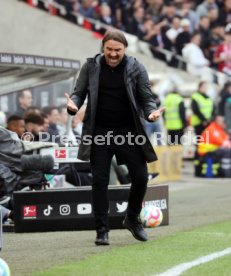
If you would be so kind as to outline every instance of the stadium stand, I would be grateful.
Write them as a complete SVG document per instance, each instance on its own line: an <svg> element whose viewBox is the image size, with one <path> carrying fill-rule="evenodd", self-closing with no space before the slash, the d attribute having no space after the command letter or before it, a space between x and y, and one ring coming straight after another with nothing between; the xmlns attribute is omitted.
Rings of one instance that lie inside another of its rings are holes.
<svg viewBox="0 0 231 276"><path fill-rule="evenodd" d="M212 27L219 25L224 31L224 26L229 24L227 15L227 23L221 20L222 11L225 15L229 14L228 4L221 1L190 1L186 0L178 1L102 1L84 1L52 0L54 1L40 0L33 1L29 0L23 0L28 4L46 11L52 15L56 15L64 18L77 25L93 32L94 36L99 37L110 27L115 27L125 31L132 47L129 49L133 52L141 52L149 57L160 58L165 61L168 65L182 69L186 68L186 64L189 60L176 53L176 49L177 45L166 37L166 31L172 27L172 21L175 16L182 20L181 28L183 27L183 23L187 19L189 23L189 35L196 30L203 35L205 34L205 25L200 18L202 13ZM216 92L219 88L214 84L218 84L221 88L229 77L216 70L217 68L207 66L200 76L196 76L197 70L190 70L190 76L194 71L197 82L193 87L190 83L188 86L189 91L191 87L195 88L199 80L205 80L210 82ZM152 33L147 32L145 24L146 21L153 22ZM209 12L212 9L217 9L218 13L216 20L211 18ZM208 48L202 50L208 53L211 47L215 47L217 45L210 45L209 42L205 43L203 37L203 43ZM211 37L211 31L206 34ZM181 90L185 90L185 86Z"/></svg>

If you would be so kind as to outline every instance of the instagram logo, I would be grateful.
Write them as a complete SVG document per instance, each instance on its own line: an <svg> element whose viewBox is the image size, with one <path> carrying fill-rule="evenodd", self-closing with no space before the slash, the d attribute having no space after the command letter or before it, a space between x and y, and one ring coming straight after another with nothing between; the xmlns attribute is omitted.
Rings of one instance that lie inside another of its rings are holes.
<svg viewBox="0 0 231 276"><path fill-rule="evenodd" d="M65 216L69 215L71 210L70 205L66 204L64 205L60 205L60 215Z"/></svg>

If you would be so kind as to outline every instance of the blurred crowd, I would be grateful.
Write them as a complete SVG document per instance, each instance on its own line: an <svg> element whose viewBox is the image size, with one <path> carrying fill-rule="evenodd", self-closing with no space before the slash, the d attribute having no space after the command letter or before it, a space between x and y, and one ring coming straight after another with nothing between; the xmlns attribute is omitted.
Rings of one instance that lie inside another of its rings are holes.
<svg viewBox="0 0 231 276"><path fill-rule="evenodd" d="M52 180L57 175L65 174L66 181L75 186L82 185L90 185L91 177L88 172L82 171L75 173L75 167L70 164L60 164L58 170L54 169L54 157L49 155L41 156L40 151L43 148L55 146L77 146L80 138L82 127L82 123L84 112L84 107L71 120L69 125L66 105L54 106L46 106L42 108L33 104L33 94L30 88L17 92L17 112L5 114L3 111L0 111L0 212L2 212L2 217L4 221L8 219L14 220L13 195L14 191L25 189L41 189L45 185L49 185L46 175L49 174ZM34 145L31 149L28 145ZM36 146L36 141L39 144Z"/></svg>
<svg viewBox="0 0 231 276"><path fill-rule="evenodd" d="M203 70L203 67L209 67L229 75L231 75L231 0L199 0L195 1L187 0L88 0L56 0L50 1L42 0L38 0L38 7L50 11L52 14L59 15L79 25L103 35L108 27L114 27L136 36L141 40L149 43L151 52L154 56L166 62L171 66L184 68L185 64L179 63L179 59L175 56L183 56L188 65L188 71L193 74L199 76ZM161 50L166 50L170 51L171 55L167 55ZM30 3L31 0L24 0Z"/></svg>
<svg viewBox="0 0 231 276"><path fill-rule="evenodd" d="M7 128L7 129L16 133L19 139L28 141L28 139L35 142L40 140L40 141L57 143L58 145L63 146L69 145L76 146L78 142L78 138L81 134L81 129L84 112L84 108L75 116L72 118L71 123L69 128L67 130L68 116L65 104L57 106L46 106L42 108L32 105L33 102L32 91L28 89L17 92L17 111L13 114L10 113L6 115L1 111L1 125ZM46 136L38 136L42 133L46 133ZM62 139L60 138L66 135L66 139Z"/></svg>

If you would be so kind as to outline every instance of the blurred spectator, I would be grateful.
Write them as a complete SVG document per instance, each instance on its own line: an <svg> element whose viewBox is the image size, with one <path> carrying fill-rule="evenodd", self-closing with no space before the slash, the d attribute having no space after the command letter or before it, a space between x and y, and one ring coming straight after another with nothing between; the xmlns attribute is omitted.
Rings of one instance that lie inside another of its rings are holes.
<svg viewBox="0 0 231 276"><path fill-rule="evenodd" d="M175 44L176 40L176 37L179 36L177 35L183 31L183 30L181 26L181 18L178 16L174 16L172 19L172 21L170 27L166 32L166 35L168 38L172 43L173 44Z"/></svg>
<svg viewBox="0 0 231 276"><path fill-rule="evenodd" d="M66 134L68 118L68 114L67 112L66 105L61 105L58 107L59 115L59 121L57 125L57 129L58 129L60 135L64 135Z"/></svg>
<svg viewBox="0 0 231 276"><path fill-rule="evenodd" d="M43 132L44 130L43 126L44 124L44 119L41 114L34 113L30 113L26 115L24 119L25 120L25 124L26 132L30 132L33 136L27 136L27 139L28 137L30 141L38 141L40 140L39 133Z"/></svg>
<svg viewBox="0 0 231 276"><path fill-rule="evenodd" d="M126 28L128 32L134 35L137 35L143 28L144 21L145 15L145 11L143 7L139 7L135 9L134 12L131 22L127 25L127 28Z"/></svg>
<svg viewBox="0 0 231 276"><path fill-rule="evenodd" d="M210 41L210 22L208 17L206 16L202 16L200 19L199 23L198 32L200 33L201 37L201 41L200 45L199 45L205 55L206 53L206 49L208 49Z"/></svg>
<svg viewBox="0 0 231 276"><path fill-rule="evenodd" d="M169 3L164 5L162 10L162 14L159 20L160 21L161 21L165 20L168 27L169 26L170 26L174 17L178 14L176 14L177 11L175 6L173 2L169 2Z"/></svg>
<svg viewBox="0 0 231 276"><path fill-rule="evenodd" d="M218 10L218 7L215 0L204 0L201 4L197 6L196 11L198 15L200 18L206 16L207 16L208 12L210 8L214 8Z"/></svg>
<svg viewBox="0 0 231 276"><path fill-rule="evenodd" d="M231 145L231 93L229 97L228 96L225 102L225 107L224 116L225 114L224 118L226 130L229 135L230 143L230 147Z"/></svg>
<svg viewBox="0 0 231 276"><path fill-rule="evenodd" d="M183 98L179 93L175 87L172 92L168 93L164 101L165 110L164 113L164 118L165 126L167 130L168 134L168 144L170 145L174 145L181 144L181 138L187 125L186 120L186 116L184 102Z"/></svg>
<svg viewBox="0 0 231 276"><path fill-rule="evenodd" d="M210 7L212 8L209 8L207 16L208 16L210 22L210 26L211 26L219 24L219 19L218 21L219 14L219 10L216 8Z"/></svg>
<svg viewBox="0 0 231 276"><path fill-rule="evenodd" d="M31 106L28 108L27 109L24 115L24 116L28 116L27 115L32 113L35 114L33 113L37 114L41 114L42 112L40 108L36 106Z"/></svg>
<svg viewBox="0 0 231 276"><path fill-rule="evenodd" d="M159 24L155 25L154 28L156 32L156 33L152 38L150 41L151 46L151 50L153 54L153 56L163 61L168 61L165 54L161 52L161 49L165 49L170 50L172 45L170 40L167 37L165 33L164 28L160 22Z"/></svg>
<svg viewBox="0 0 231 276"><path fill-rule="evenodd" d="M231 0L224 0L224 5L219 11L219 24L225 26L230 23L231 23Z"/></svg>
<svg viewBox="0 0 231 276"><path fill-rule="evenodd" d="M209 61L205 56L201 48L200 47L201 39L201 35L198 33L194 33L191 38L191 42L186 45L182 50L183 57L184 57L187 63L186 65L188 73L189 73L195 76L201 77L205 71L205 67L209 66Z"/></svg>
<svg viewBox="0 0 231 276"><path fill-rule="evenodd" d="M154 35L156 35L156 29L154 27L155 25L152 19L150 18L146 18L148 19L145 19L142 27L137 34L137 35L139 39L147 42L150 43L150 42Z"/></svg>
<svg viewBox="0 0 231 276"><path fill-rule="evenodd" d="M199 17L197 13L192 9L194 4L193 1L188 0L184 0L182 4L182 8L179 10L178 11L178 15L179 15L183 18L187 18L190 22L190 27L189 32L192 33L197 29L199 22Z"/></svg>
<svg viewBox="0 0 231 276"><path fill-rule="evenodd" d="M42 111L41 116L43 117L44 121L43 127L44 131L44 132L48 132L49 126L49 121L48 116L44 113Z"/></svg>
<svg viewBox="0 0 231 276"><path fill-rule="evenodd" d="M182 55L182 50L185 45L190 42L190 31L189 33L190 26L190 22L187 18L183 18L180 24L183 30L177 35L175 43L176 50L178 55Z"/></svg>
<svg viewBox="0 0 231 276"><path fill-rule="evenodd" d="M72 11L75 12L79 12L80 8L80 2L82 1L78 0L65 0L66 3L69 4L67 3L71 4L72 8Z"/></svg>
<svg viewBox="0 0 231 276"><path fill-rule="evenodd" d="M2 111L0 111L0 126L5 127L6 127L7 117L6 119L6 114Z"/></svg>
<svg viewBox="0 0 231 276"><path fill-rule="evenodd" d="M18 104L16 115L23 117L25 112L32 104L32 95L31 91L27 89L28 90L23 90L17 93L17 106Z"/></svg>
<svg viewBox="0 0 231 276"><path fill-rule="evenodd" d="M216 70L218 69L217 63L215 61L214 63L214 58L215 54L217 51L219 45L223 42L223 38L221 34L221 26L217 25L213 25L210 30L211 30L209 41L209 44L207 49L206 50L207 56L210 62L210 67Z"/></svg>
<svg viewBox="0 0 231 276"><path fill-rule="evenodd" d="M164 6L164 0L146 0L146 2L148 6L146 10L147 14L149 14L152 18L154 21L155 22L159 22L161 18L162 10Z"/></svg>
<svg viewBox="0 0 231 276"><path fill-rule="evenodd" d="M132 6L133 10L139 7L144 7L145 8L143 1L144 2L143 0L132 0L131 3L132 1Z"/></svg>
<svg viewBox="0 0 231 276"><path fill-rule="evenodd" d="M104 3L100 5L99 13L99 17L98 18L99 22L109 26L115 26L116 24L115 19L116 18L112 17L112 14L110 6L105 3ZM97 32L103 35L106 31L106 28L104 27L99 28L101 29L95 29Z"/></svg>
<svg viewBox="0 0 231 276"><path fill-rule="evenodd" d="M214 120L205 128L201 135L201 141L198 145L198 153L201 157L209 152L212 152L217 150L221 147L231 147L231 141L229 141L229 136L227 132L226 134L225 127L224 117L218 116L216 116Z"/></svg>
<svg viewBox="0 0 231 276"><path fill-rule="evenodd" d="M23 117L17 115L14 115L10 116L7 120L7 129L14 132L18 135L19 138L21 138L25 131L25 122L23 118Z"/></svg>
<svg viewBox="0 0 231 276"><path fill-rule="evenodd" d="M76 145L78 144L77 141L77 133L74 133L73 129L73 125L75 122L73 117L70 128L68 126L68 119L69 119L67 111L66 105L61 105L58 107L59 115L59 123L57 124L57 128L61 137L65 138L66 143L69 145ZM75 118L77 116L76 114Z"/></svg>
<svg viewBox="0 0 231 276"><path fill-rule="evenodd" d="M224 0L216 0L216 3L219 9L223 8L224 6Z"/></svg>
<svg viewBox="0 0 231 276"><path fill-rule="evenodd" d="M218 67L218 70L231 76L231 27L230 29L228 28L225 33L224 42L219 45L214 55L214 62L217 63Z"/></svg>
<svg viewBox="0 0 231 276"><path fill-rule="evenodd" d="M217 114L220 116L224 117L225 115L225 103L228 98L231 97L231 81L227 81L229 82L226 82L222 90L220 91L219 96L218 104L217 109ZM231 118L230 119L231 121Z"/></svg>
<svg viewBox="0 0 231 276"><path fill-rule="evenodd" d="M79 11L84 17L91 18L96 18L97 16L97 10L98 2L94 0L82 0L81 3L79 10Z"/></svg>
<svg viewBox="0 0 231 276"><path fill-rule="evenodd" d="M57 3L65 7L65 9L62 13L62 10L58 10L58 14L62 17L63 17L69 21L74 23L76 24L77 22L76 17L71 13L78 13L79 11L80 5L79 0L56 0Z"/></svg>
<svg viewBox="0 0 231 276"><path fill-rule="evenodd" d="M115 27L116 27L122 30L126 30L126 27L130 21L133 14L132 3L130 0L116 0L118 1L110 0L101 0L100 3L106 3L110 6L111 10L111 15L113 19L114 17L115 23Z"/></svg>
<svg viewBox="0 0 231 276"><path fill-rule="evenodd" d="M193 94L191 98L192 99L191 104L191 108L193 113L190 119L191 124L194 128L195 134L200 136L203 131L208 125L212 119L212 118L215 113L215 108L214 104L212 100L207 94L207 86L205 82L200 82L198 86L198 91Z"/></svg>
<svg viewBox="0 0 231 276"><path fill-rule="evenodd" d="M177 10L179 10L183 7L182 6L184 0L173 0L174 5L176 6Z"/></svg>
<svg viewBox="0 0 231 276"><path fill-rule="evenodd" d="M181 19L179 16L175 16L172 20L172 22L170 28L166 31L166 35L169 40L171 43L171 47L170 49L173 55L171 59L170 61L169 59L168 65L174 67L178 67L178 61L175 57L176 54L177 56L176 40L177 36L183 31L183 28L181 26Z"/></svg>
<svg viewBox="0 0 231 276"><path fill-rule="evenodd" d="M53 106L47 106L42 109L43 113L45 113L46 114L49 121L49 127L45 138L43 135L43 139L45 139L50 142L57 143L60 145L64 145L63 144L61 141L61 137L57 126L59 122L60 118L59 112L57 107Z"/></svg>

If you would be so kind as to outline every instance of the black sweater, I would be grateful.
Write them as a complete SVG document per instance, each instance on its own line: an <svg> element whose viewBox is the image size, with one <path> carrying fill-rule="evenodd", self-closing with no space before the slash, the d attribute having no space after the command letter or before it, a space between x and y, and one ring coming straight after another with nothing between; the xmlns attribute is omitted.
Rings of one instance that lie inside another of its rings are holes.
<svg viewBox="0 0 231 276"><path fill-rule="evenodd" d="M101 65L101 70L99 78L99 85L98 100L95 125L104 128L109 128L134 127L134 120L132 115L132 111L130 106L124 80L124 69L126 62L125 57L119 65L113 68L106 63L105 58L102 58Z"/></svg>

